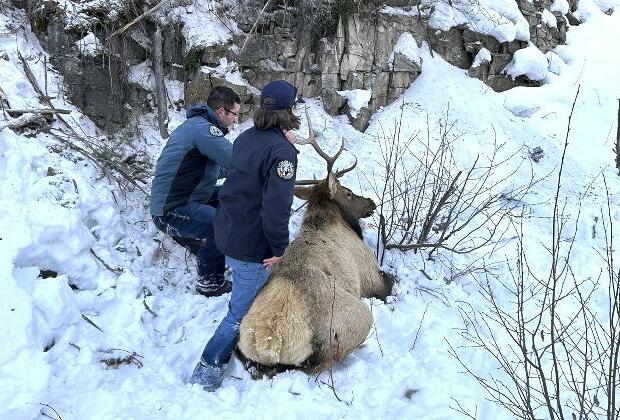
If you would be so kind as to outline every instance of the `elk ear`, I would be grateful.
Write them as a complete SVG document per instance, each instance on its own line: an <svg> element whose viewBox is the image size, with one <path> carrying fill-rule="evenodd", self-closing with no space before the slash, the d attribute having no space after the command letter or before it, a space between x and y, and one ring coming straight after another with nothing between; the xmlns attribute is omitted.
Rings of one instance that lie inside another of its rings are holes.
<svg viewBox="0 0 620 420"><path fill-rule="evenodd" d="M328 188L329 194L331 199L333 199L338 191L339 183L336 177L331 171L328 175Z"/></svg>
<svg viewBox="0 0 620 420"><path fill-rule="evenodd" d="M308 201L313 190L313 186L295 186L294 189L294 194L297 198Z"/></svg>

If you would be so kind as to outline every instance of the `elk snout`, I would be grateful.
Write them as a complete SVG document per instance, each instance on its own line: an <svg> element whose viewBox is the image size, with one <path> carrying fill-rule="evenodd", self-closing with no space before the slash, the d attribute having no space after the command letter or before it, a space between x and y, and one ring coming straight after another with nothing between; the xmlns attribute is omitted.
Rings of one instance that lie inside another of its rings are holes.
<svg viewBox="0 0 620 420"><path fill-rule="evenodd" d="M372 199L367 198L366 201L364 209L365 209L365 212L362 217L364 218L372 216L373 213L377 206L376 205Z"/></svg>

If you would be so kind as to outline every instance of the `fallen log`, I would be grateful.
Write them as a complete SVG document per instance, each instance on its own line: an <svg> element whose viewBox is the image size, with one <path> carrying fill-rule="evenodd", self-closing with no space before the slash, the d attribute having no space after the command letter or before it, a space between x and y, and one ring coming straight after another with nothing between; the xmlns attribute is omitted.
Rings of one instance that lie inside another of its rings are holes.
<svg viewBox="0 0 620 420"><path fill-rule="evenodd" d="M38 123L44 119L39 113L33 113L35 114L23 115L20 117L10 120L4 123L0 124L0 133L6 128L13 129L13 130L22 128L34 123Z"/></svg>
<svg viewBox="0 0 620 420"><path fill-rule="evenodd" d="M26 114L30 113L43 114L70 114L71 110L61 109L41 108L43 109L4 109L9 114Z"/></svg>

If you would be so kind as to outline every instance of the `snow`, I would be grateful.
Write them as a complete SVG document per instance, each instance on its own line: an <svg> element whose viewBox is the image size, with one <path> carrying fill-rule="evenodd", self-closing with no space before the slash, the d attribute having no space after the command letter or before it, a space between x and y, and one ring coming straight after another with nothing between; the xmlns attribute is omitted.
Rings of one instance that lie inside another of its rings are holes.
<svg viewBox="0 0 620 420"><path fill-rule="evenodd" d="M422 61L420 57L418 43L410 32L404 32L399 38L396 43L393 50L388 59L388 65L393 66L394 59L394 55L398 53L401 54L407 58L412 62L417 64L418 66L422 66Z"/></svg>
<svg viewBox="0 0 620 420"><path fill-rule="evenodd" d="M45 5L44 2L38 2L40 7L48 6L50 9L42 9L48 12L56 7L62 11L62 16L64 21L65 27L78 33L86 33L90 31L94 25L108 19L111 21L118 19L119 15L125 12L127 4L124 0L56 0L48 2L52 4Z"/></svg>
<svg viewBox="0 0 620 420"><path fill-rule="evenodd" d="M617 9L618 5L612 0L580 0L578 4L576 12L574 14L579 20L583 22L587 21L591 19L598 19L601 11L606 12L614 9L614 5Z"/></svg>
<svg viewBox="0 0 620 420"><path fill-rule="evenodd" d="M477 67L484 63L488 63L492 60L492 56L489 50L484 47L480 49L476 55L472 64L473 68Z"/></svg>
<svg viewBox="0 0 620 420"><path fill-rule="evenodd" d="M531 80L539 81L545 79L549 65L546 57L535 45L531 44L527 47L516 51L513 55L512 60L503 71L514 78L523 75L527 76Z"/></svg>
<svg viewBox="0 0 620 420"><path fill-rule="evenodd" d="M444 31L463 25L476 32L494 37L500 42L508 42L516 40L530 41L530 31L529 24L519 9L515 0L456 0L450 1L422 0L419 7L401 7L385 6L381 9L381 13L387 14L409 16L417 16L421 13L424 17L429 19L431 27ZM592 16L598 16L601 11L606 12L614 8L614 0L580 0L575 16L582 21L588 20ZM569 10L569 4L567 0L554 0L550 6L549 10L543 10L543 22L550 27L557 27L556 17L550 12L559 12L564 16Z"/></svg>
<svg viewBox="0 0 620 420"><path fill-rule="evenodd" d="M381 13L408 16L417 16L421 14L429 19L430 27L445 31L457 26L464 25L477 32L495 37L498 41L503 42L517 40L529 40L529 24L519 10L514 0L482 0L478 1L466 0L455 0L451 2L446 1L422 0L418 10L417 6L408 9L389 6L385 6L381 9Z"/></svg>
<svg viewBox="0 0 620 420"><path fill-rule="evenodd" d="M401 279L387 303L369 299L376 324L366 342L330 371L314 377L295 370L255 382L235 358L220 390L212 394L185 383L204 345L227 310L228 296L206 299L192 292L195 273L194 260L151 225L146 197L138 191L121 191L84 157L60 145L50 133L19 134L7 129L0 132L0 189L4 201L0 209L0 332L5 339L0 349L0 418L22 419L56 417L50 405L65 419L98 418L308 418L383 418L452 419L467 418L454 410L457 402L480 419L506 420L515 418L487 400L487 395L450 354L447 342L458 348L465 344L458 333L466 327L460 311L485 307L475 275L459 275L455 270L472 265L479 255L443 255L443 259L429 262L422 253L388 251L384 265ZM550 63L543 87L517 88L499 94L422 47L416 50L424 64L421 74L403 96L374 115L365 134L354 130L345 118L331 118L315 98L306 101L321 146L333 154L343 138L347 149L336 165L343 168L357 156L359 166L342 179L355 192L376 198L370 181L381 169L380 140L400 127L397 135L404 139L430 131L433 145L442 126L454 122L454 169L467 169L478 156L487 159L495 144L504 144L500 154L514 157L491 174L493 190L502 191L527 182L532 173L541 181L523 199L524 240L531 253L528 263L537 274L548 270L549 219L568 118L579 85L580 92L575 105L561 193L571 220L582 209L572 266L578 278L599 277L604 238L590 235L608 201L599 174L606 174L613 225L620 226L620 187L611 150L614 146L620 78L620 56L609 52L620 38L620 12L609 16L601 13L610 2L581 0L578 13L585 23L569 30L566 44L545 55L529 47L511 63L509 74L541 75ZM10 59L0 59L0 85L13 108L41 106L17 58L17 48L28 59L37 80L43 80L42 49L28 28L24 14L7 8L0 11L0 51ZM67 119L75 128L97 139L103 136L64 96L61 77L49 71L49 93L55 106L72 110ZM201 1L197 6L179 6L175 16L202 28L206 39L228 39L230 32L197 12L209 2ZM154 160L163 146L152 114L136 122L140 132L133 141ZM325 177L325 164L309 147L300 147L298 178ZM507 278L514 267L515 241L509 238L490 258L497 275ZM483 351L460 348L462 360L482 375L497 371L497 364ZM492 10L506 20L504 37L517 32L519 19L509 2L497 1ZM134 363L110 368L102 360L136 352L142 367ZM374 248L377 231L377 218L364 220L366 242ZM344 92L352 108L362 107L370 93ZM148 80L148 63L142 63L131 70L137 81ZM213 70L236 78L233 63L222 62ZM182 84L166 79L172 98L182 98ZM545 157L532 164L526 150L542 146ZM183 121L183 111L170 110L171 129ZM294 237L301 223L301 211L291 217L291 233ZM425 142L414 142L411 150L421 156ZM511 297L498 287L497 297L505 305ZM233 139L250 124L243 123L228 136ZM446 25L456 23L463 17L454 11ZM192 18L182 15L186 7L193 11ZM58 273L43 279L42 270ZM606 316L603 303L594 309ZM305 117L299 135L307 133ZM480 61L489 57L482 50ZM53 129L63 128L56 120Z"/></svg>
<svg viewBox="0 0 620 420"><path fill-rule="evenodd" d="M548 71L556 75L561 75L563 70L566 66L565 61L560 57L556 51L549 51L546 55L547 60L549 64Z"/></svg>
<svg viewBox="0 0 620 420"><path fill-rule="evenodd" d="M74 43L82 55L94 57L103 52L103 47L100 42L92 32L88 32L86 36Z"/></svg>
<svg viewBox="0 0 620 420"><path fill-rule="evenodd" d="M557 28L557 20L555 16L555 15L548 10L547 9L543 9L542 16L542 22L549 27L553 28Z"/></svg>
<svg viewBox="0 0 620 420"><path fill-rule="evenodd" d="M339 95L347 99L347 103L349 107L350 112L353 117L356 118L361 110L367 106L371 98L371 90L355 89L353 90L336 91Z"/></svg>
<svg viewBox="0 0 620 420"><path fill-rule="evenodd" d="M225 57L219 59L219 64L217 67L201 66L200 72L207 74L211 74L224 79L233 84L241 86L245 85L249 85L248 81L244 79L237 63L228 61ZM254 88L250 88L251 91L256 94L260 95L260 90Z"/></svg>
<svg viewBox="0 0 620 420"><path fill-rule="evenodd" d="M227 7L234 7L236 2L229 0L225 1L205 0L197 0L192 2L182 2L176 7L169 11L163 11L159 13L160 18L164 23L173 22L181 22L183 25L182 29L183 35L187 42L184 50L188 51L197 46L205 47L219 44L224 45L230 41L234 35L238 35L242 33L237 27L235 22L226 14Z"/></svg>
<svg viewBox="0 0 620 420"><path fill-rule="evenodd" d="M550 7L550 11L553 12L558 12L563 15L567 14L569 12L570 8L568 1L569 0L554 0Z"/></svg>
<svg viewBox="0 0 620 420"><path fill-rule="evenodd" d="M151 67L151 64L149 60L147 60L135 65L129 66L128 73L127 77L129 82L136 84L140 86L144 89L148 91L155 91L155 75Z"/></svg>
<svg viewBox="0 0 620 420"><path fill-rule="evenodd" d="M492 36L500 42L507 42L515 40L528 41L530 36L528 23L521 13L514 0L481 0L477 1L465 0L457 0L450 2L426 0L421 3L431 9L429 24L433 27L442 30L446 30L461 25L465 25L476 32Z"/></svg>
<svg viewBox="0 0 620 420"><path fill-rule="evenodd" d="M407 9L400 7L387 6L383 6L380 10L381 13L394 15L409 16L418 16L420 15L417 8L411 7Z"/></svg>

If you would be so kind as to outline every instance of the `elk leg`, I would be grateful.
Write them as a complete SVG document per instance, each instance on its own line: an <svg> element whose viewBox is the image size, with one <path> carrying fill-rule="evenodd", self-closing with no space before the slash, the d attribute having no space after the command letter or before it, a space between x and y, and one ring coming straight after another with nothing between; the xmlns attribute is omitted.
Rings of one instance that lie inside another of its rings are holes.
<svg viewBox="0 0 620 420"><path fill-rule="evenodd" d="M393 288L396 282L397 278L392 274L388 272L381 270L380 273L383 283L383 290L375 296L377 298L385 302L386 298L392 294Z"/></svg>
<svg viewBox="0 0 620 420"><path fill-rule="evenodd" d="M321 359L320 368L327 368L343 359L348 354L365 341L372 326L373 320L372 314L368 306L355 296L345 291L338 291L336 294L332 313L327 313L323 319L324 325L324 332L321 336L321 355L315 359L317 362Z"/></svg>
<svg viewBox="0 0 620 420"><path fill-rule="evenodd" d="M311 317L311 310L304 302L298 288L292 283L281 278L274 276L257 297L241 323L238 347L246 357L260 364L271 366L279 364L299 365L313 353L312 340L314 334L309 324Z"/></svg>
<svg viewBox="0 0 620 420"><path fill-rule="evenodd" d="M373 297L385 301L386 297L391 295L393 287L395 283L396 277L386 272L379 270L372 273L363 285L365 286L361 293L362 297L367 298Z"/></svg>
<svg viewBox="0 0 620 420"><path fill-rule="evenodd" d="M290 367L281 365L269 366L258 363L248 358L237 348L235 352L236 357L240 360L245 369L250 373L252 379L255 380L262 379L263 377L272 378L277 374L281 373L291 368Z"/></svg>

